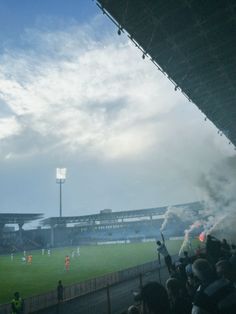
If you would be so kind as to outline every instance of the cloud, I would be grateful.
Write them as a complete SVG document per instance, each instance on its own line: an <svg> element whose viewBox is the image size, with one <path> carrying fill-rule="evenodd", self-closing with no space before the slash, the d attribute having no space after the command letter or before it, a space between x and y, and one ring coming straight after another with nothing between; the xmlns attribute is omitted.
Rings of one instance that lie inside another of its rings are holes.
<svg viewBox="0 0 236 314"><path fill-rule="evenodd" d="M0 118L0 140L3 139L10 137L13 135L17 135L17 134L21 133L21 126L17 121L15 117L14 116L12 117L4 118Z"/></svg>
<svg viewBox="0 0 236 314"><path fill-rule="evenodd" d="M158 124L158 117L169 112L180 100L179 94L175 96L175 103L171 95L167 96L168 84L150 63L144 64L143 60L137 55L137 51L125 38L121 41L110 34L98 41L94 37L91 27L74 25L63 31L51 31L28 30L22 40L28 43L27 49L15 49L7 50L0 58L1 75L0 80L0 97L7 105L12 113L11 117L18 126L9 133L4 131L6 125L2 122L2 139L10 136L15 137L15 142L27 132L43 137L51 137L58 146L63 146L73 152L82 151L96 154L98 152L107 158L132 156L145 151L155 143L156 139L152 135L155 131L154 124ZM47 142L38 147L37 153L45 150ZM27 147L23 147L25 155ZM51 144L47 150L52 149ZM15 147L9 147L10 151ZM17 154L21 154L19 149Z"/></svg>
<svg viewBox="0 0 236 314"><path fill-rule="evenodd" d="M198 189L199 181L203 174L209 173L211 168L222 160L234 155L234 151L223 136L219 136L213 124L204 120L202 113L179 92L174 92L174 87L147 58L143 60L141 54L125 36L117 36L116 32L103 29L103 16L91 21L87 24L66 23L58 29L55 25L58 21L51 21L52 27L46 27L44 21L38 22L37 28L27 29L21 36L21 42L7 47L0 57L0 100L3 105L0 110L0 159L4 161L5 173L14 164L18 171L14 170L15 194L19 195L23 208L33 208L40 189L41 203L50 212L54 205L51 195L56 187L45 187L46 177L53 167L67 166L69 178L67 182L69 193L67 200L68 212L75 214L80 205L80 213L85 213L87 208L111 208L115 209L142 208L161 205L169 205L203 198L204 192ZM24 180L33 180L26 187L34 189L32 199L27 198L23 183L21 191L17 182L21 181L24 173ZM5 184L4 191L11 190L13 181L9 174L9 182ZM40 187L33 177L32 173L43 178ZM8 209L10 200L6 197L4 205ZM80 199L75 198L78 194L77 189L81 191ZM17 199L16 207L20 204Z"/></svg>

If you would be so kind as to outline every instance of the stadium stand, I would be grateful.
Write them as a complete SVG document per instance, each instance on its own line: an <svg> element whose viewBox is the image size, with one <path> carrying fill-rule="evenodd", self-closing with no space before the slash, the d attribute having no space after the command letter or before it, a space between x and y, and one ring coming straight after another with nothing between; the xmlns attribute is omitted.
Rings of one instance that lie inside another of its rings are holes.
<svg viewBox="0 0 236 314"><path fill-rule="evenodd" d="M97 214L81 216L61 217L53 217L42 220L42 226L46 227L50 227L50 238L46 239L51 246L57 246L96 243L100 241L117 241L121 240L126 241L136 241L144 239L156 238L159 234L162 225L169 207L162 207L114 212L110 211L105 213L104 212ZM181 219L173 212L168 219L168 223L163 231L167 237L176 236L183 236L183 231L192 221L186 218L185 220ZM192 218L199 211L203 209L203 204L200 202L193 202L193 203L174 205L173 208L182 208L190 213L192 211ZM66 226L73 223L72 227ZM44 228L40 231L43 232Z"/></svg>
<svg viewBox="0 0 236 314"><path fill-rule="evenodd" d="M33 246L33 239L27 239L25 236L25 232L23 228L24 224L32 222L32 221L41 219L44 216L41 214L29 214L9 213L0 213L0 252L9 252L21 250L29 246L36 249L35 242ZM19 230L14 232L15 229L4 227L9 224L17 225Z"/></svg>
<svg viewBox="0 0 236 314"><path fill-rule="evenodd" d="M1 236L2 240L1 248L1 252L5 252L18 251L51 247L58 247L82 244L96 244L100 242L119 241L144 241L150 239L154 239L159 236L160 230L165 218L166 214L170 207L162 207L114 212L111 211L107 212L102 211L98 214L80 216L64 217L53 217L44 219L40 221L41 226L35 229L24 230L23 225L37 219L43 218L41 214L1 214L0 218L2 222L2 226L9 224L17 224L20 230L2 229ZM183 236L183 231L192 221L188 219L180 219L173 211L168 218L168 222L163 230L167 238L179 236ZM198 211L203 209L203 205L200 201L191 203L174 205L173 210L180 208L192 213L193 218ZM198 234L200 230L196 230Z"/></svg>

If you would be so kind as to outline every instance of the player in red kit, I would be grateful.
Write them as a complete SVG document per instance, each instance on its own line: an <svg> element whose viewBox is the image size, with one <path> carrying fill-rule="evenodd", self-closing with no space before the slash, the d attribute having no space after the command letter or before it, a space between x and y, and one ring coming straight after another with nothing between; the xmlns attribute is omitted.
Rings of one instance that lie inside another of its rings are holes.
<svg viewBox="0 0 236 314"><path fill-rule="evenodd" d="M70 265L70 258L71 257L67 256L65 258L65 270L68 271L69 271Z"/></svg>

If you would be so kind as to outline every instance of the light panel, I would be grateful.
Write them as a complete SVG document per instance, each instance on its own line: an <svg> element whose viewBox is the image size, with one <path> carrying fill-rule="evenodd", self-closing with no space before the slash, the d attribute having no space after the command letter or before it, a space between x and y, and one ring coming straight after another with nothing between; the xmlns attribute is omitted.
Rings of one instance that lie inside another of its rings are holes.
<svg viewBox="0 0 236 314"><path fill-rule="evenodd" d="M66 173L67 169L65 168L56 168L56 179L59 180L65 180L66 178Z"/></svg>

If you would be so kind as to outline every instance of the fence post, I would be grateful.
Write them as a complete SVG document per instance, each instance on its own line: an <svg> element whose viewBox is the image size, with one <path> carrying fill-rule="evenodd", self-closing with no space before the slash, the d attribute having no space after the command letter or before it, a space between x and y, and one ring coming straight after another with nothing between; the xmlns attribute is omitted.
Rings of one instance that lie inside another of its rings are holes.
<svg viewBox="0 0 236 314"><path fill-rule="evenodd" d="M106 313L111 314L111 307L110 292L109 285L107 285L107 290L106 288L107 292L107 302L108 312Z"/></svg>

